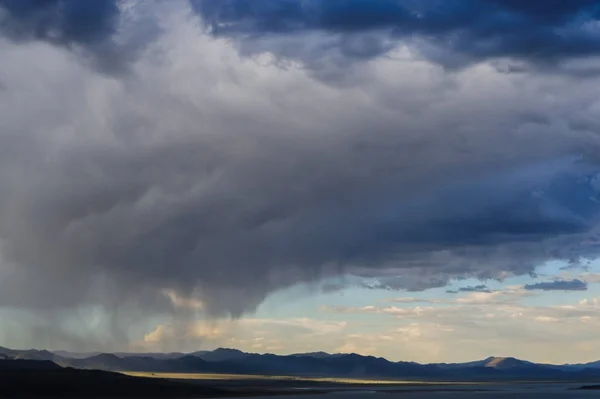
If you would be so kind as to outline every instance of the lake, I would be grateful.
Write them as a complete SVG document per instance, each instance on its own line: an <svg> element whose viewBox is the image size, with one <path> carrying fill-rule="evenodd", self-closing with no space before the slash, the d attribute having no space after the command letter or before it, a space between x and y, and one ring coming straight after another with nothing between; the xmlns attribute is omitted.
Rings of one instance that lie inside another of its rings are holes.
<svg viewBox="0 0 600 399"><path fill-rule="evenodd" d="M513 385L505 384L491 385L485 385L453 386L392 387L372 386L347 390L333 391L324 394L292 396L295 398L310 399L373 399L378 396L382 396L388 399L398 398L407 399L431 399L435 398L454 399L484 398L507 399L557 399L600 398L600 391L574 390L583 384L531 384ZM290 396L271 396L270 399L290 399Z"/></svg>

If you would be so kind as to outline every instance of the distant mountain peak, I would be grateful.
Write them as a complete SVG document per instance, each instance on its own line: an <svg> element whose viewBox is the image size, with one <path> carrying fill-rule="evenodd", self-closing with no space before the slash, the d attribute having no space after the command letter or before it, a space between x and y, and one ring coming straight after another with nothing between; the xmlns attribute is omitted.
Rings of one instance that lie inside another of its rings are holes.
<svg viewBox="0 0 600 399"><path fill-rule="evenodd" d="M212 351L200 351L188 354L202 359L206 361L222 361L239 359L247 356L251 354L249 354L237 349L225 348L220 347Z"/></svg>
<svg viewBox="0 0 600 399"><path fill-rule="evenodd" d="M498 357L494 357L490 357L483 361L483 367L499 369L500 370L526 366L532 364L532 363L517 359L513 357Z"/></svg>
<svg viewBox="0 0 600 399"><path fill-rule="evenodd" d="M244 354L246 353L238 349L228 348L220 347L212 351L212 353L229 353Z"/></svg>

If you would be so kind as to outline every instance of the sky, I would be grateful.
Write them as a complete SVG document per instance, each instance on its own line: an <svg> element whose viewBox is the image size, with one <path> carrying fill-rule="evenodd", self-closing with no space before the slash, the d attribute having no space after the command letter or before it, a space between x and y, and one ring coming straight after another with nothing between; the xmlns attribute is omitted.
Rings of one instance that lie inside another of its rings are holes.
<svg viewBox="0 0 600 399"><path fill-rule="evenodd" d="M600 139L600 4L591 0L0 0L0 329L0 346L88 351L192 351L226 346L259 353L350 352L421 362L469 361L493 356L513 356L539 362L572 363L600 360Z"/></svg>

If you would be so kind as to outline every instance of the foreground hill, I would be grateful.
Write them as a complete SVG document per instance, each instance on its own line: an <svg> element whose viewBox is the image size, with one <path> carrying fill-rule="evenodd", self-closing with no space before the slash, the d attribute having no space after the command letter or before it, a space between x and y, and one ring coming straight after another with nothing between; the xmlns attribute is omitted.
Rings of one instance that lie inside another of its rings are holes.
<svg viewBox="0 0 600 399"><path fill-rule="evenodd" d="M0 348L0 355L12 359L30 359L51 361L61 366L82 369L93 369L110 371L188 373L215 373L261 375L280 375L314 377L331 377L389 379L405 379L483 381L509 380L516 381L600 381L600 368L597 363L590 363L589 367L585 365L561 366L538 364L508 357L491 357L480 361L452 364L433 364L425 365L412 362L392 362L383 358L353 354L329 354L321 352L283 356L278 355L246 353L235 349L218 349L214 351L204 351L183 355L167 354L97 354L87 357L80 354L75 358L65 357L66 352L59 354L47 351L31 350L20 351Z"/></svg>
<svg viewBox="0 0 600 399"><path fill-rule="evenodd" d="M27 360L18 359L16 360L0 360L0 397L22 398L29 397L92 398L196 398L226 396L231 396L231 392L225 390L194 384L156 379L137 378L115 373L103 371L81 370L69 368L63 368L49 361Z"/></svg>

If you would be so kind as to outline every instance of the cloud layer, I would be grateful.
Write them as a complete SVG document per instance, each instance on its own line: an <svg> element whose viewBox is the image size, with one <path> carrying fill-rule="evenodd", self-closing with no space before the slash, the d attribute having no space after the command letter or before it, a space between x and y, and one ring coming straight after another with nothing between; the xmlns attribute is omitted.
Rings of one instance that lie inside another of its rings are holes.
<svg viewBox="0 0 600 399"><path fill-rule="evenodd" d="M588 288L588 283L578 279L573 280L559 280L551 282L543 282L532 284L526 285L524 288L531 291L535 290L550 291L586 291Z"/></svg>
<svg viewBox="0 0 600 399"><path fill-rule="evenodd" d="M76 0L1 0L0 5L3 13L2 26L3 33L10 37L21 39L41 39L64 44L76 43L81 44L88 44L101 41L115 33L120 11L116 1L110 0L89 0L84 3Z"/></svg>
<svg viewBox="0 0 600 399"><path fill-rule="evenodd" d="M423 302L415 301L411 298L398 298L393 301L399 305L387 306L372 305L359 307L325 306L321 310L331 316L357 314L368 316L373 324L388 326L387 330L381 329L374 332L363 332L353 336L347 335L346 339L357 347L370 348L370 353L375 355L398 352L403 353L398 359L417 359L431 362L482 359L490 355L519 357L539 362L555 363L596 361L593 354L599 347L594 333L600 324L600 300L591 298L558 306L524 304L522 300L535 294L520 287L508 287L502 290L485 293L468 293L454 300L434 299ZM570 359L565 357L565 347L569 355Z"/></svg>
<svg viewBox="0 0 600 399"><path fill-rule="evenodd" d="M126 71L128 65L149 42L156 38L160 28L153 12L147 13L138 0L88 0L84 1L74 0L0 0L0 35L17 43L26 43L32 41L42 41L68 49L76 54L80 62L87 63L103 73L115 74ZM157 9L162 8L160 2L156 2L151 6Z"/></svg>
<svg viewBox="0 0 600 399"><path fill-rule="evenodd" d="M246 51L259 51L269 41L277 43L280 54L299 58L315 66L331 56L333 50L338 51L338 56L346 60L368 59L388 52L401 41L423 55L447 66L459 66L488 59L509 57L537 65L555 65L567 58L595 55L600 51L597 2L590 0L569 1L455 0L434 1L396 0L383 0L375 2L360 0L330 1L326 0L288 0L275 2L267 0L228 0L216 2L208 0L192 0L192 4L209 25L213 34L238 39ZM303 45L293 45L295 36L309 33L323 33L320 38Z"/></svg>
<svg viewBox="0 0 600 399"><path fill-rule="evenodd" d="M332 86L298 64L283 66L272 61L280 55L277 46L256 58L243 57L229 40L214 39L187 1L144 2L115 16L111 6L102 12L106 20L81 31L80 18L35 19L48 10L30 1L31 9L21 10L16 2L3 2L3 27L17 25L0 40L0 240L3 260L0 270L0 306L37 311L99 305L114 313L135 309L146 315L180 312L176 303L198 303L194 311L237 316L254 310L271 292L299 283L347 273L378 279L394 289L420 290L440 286L460 277L499 278L507 274L526 274L545 261L597 256L599 195L597 78L532 73L504 74L485 61L453 73L409 53L401 60L379 58L354 70L352 85ZM87 57L66 43L95 43L97 32L110 32L116 42L140 26L120 23L130 15L147 15L160 26L155 37L129 59L127 74L107 74L83 61ZM555 27L588 10L588 2L575 2L571 8L537 17L540 27ZM266 2L238 2L234 11L254 27L267 22L253 21ZM300 10L291 14L290 24L335 34L329 27L296 20L309 15ZM336 30L363 32L368 27L351 27L350 15L361 8L335 15L347 15ZM389 10L375 8L360 24L375 25ZM204 19L216 12L208 3L194 2ZM74 2L42 2L54 13L56 7L76 7ZM493 8L520 7L513 2L482 2ZM466 22L447 22L440 7L441 25L471 26ZM16 41L14 35L29 25L33 33ZM366 2L349 1L343 4L366 7ZM231 32L244 31L232 21ZM529 15L526 7L513 13ZM551 55L561 55L560 44ZM293 8L296 1L281 2Z"/></svg>
<svg viewBox="0 0 600 399"><path fill-rule="evenodd" d="M186 4L202 20L205 30L216 37L232 39L243 54L252 55L263 53L275 54L280 58L300 61L326 80L340 79L340 72L353 62L369 60L389 53L399 46L410 48L412 52L448 67L461 67L487 60L511 60L501 67L508 71L518 71L531 66L547 68L564 68L566 61L600 55L598 19L600 11L594 0L556 1L529 0L525 2L509 0L438 0L423 2L412 0L382 0L375 2L364 0L277 0L175 0L180 4ZM0 32L15 40L39 39L82 50L107 72L121 69L156 33L159 25L147 18L148 13L137 11L148 7L138 0L91 0L84 3L76 0L1 0L0 5ZM577 72L599 72L594 66L584 65ZM166 9L165 3L156 1L150 7Z"/></svg>

